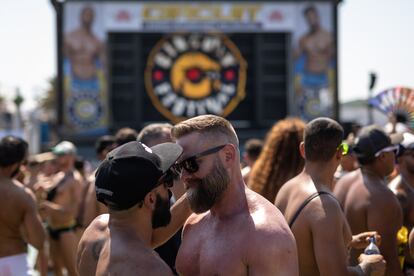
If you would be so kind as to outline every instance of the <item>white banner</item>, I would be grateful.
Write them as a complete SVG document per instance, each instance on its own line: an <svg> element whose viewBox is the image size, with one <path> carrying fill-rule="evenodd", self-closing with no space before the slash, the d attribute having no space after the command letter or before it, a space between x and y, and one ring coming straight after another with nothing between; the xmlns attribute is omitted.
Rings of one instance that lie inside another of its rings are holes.
<svg viewBox="0 0 414 276"><path fill-rule="evenodd" d="M151 32L192 31L212 31L231 32L290 31L294 29L295 25L295 4L289 4L285 3L281 4L267 3L250 4L238 3L216 3L212 4L198 3L194 4L182 3L164 3L157 2L153 3L104 3L104 10L105 26L108 31L128 31Z"/></svg>

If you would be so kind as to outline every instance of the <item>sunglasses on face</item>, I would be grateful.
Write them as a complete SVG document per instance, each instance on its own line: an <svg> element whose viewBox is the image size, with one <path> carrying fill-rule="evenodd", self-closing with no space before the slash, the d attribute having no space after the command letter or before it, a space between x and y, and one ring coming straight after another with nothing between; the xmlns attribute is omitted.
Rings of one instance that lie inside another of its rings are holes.
<svg viewBox="0 0 414 276"><path fill-rule="evenodd" d="M159 180L158 183L160 186L161 184L163 185L167 188L172 188L174 184L174 180L177 179L177 174L174 170L170 168Z"/></svg>
<svg viewBox="0 0 414 276"><path fill-rule="evenodd" d="M181 173L183 169L187 171L189 173L194 173L198 171L199 167L199 165L197 161L198 158L209 155L215 153L219 151L227 145L221 145L216 147L215 147L194 155L180 162L175 165L175 168L178 173Z"/></svg>
<svg viewBox="0 0 414 276"><path fill-rule="evenodd" d="M337 148L337 150L341 150L342 157L343 156L344 156L351 153L351 147L346 143L344 142L340 144Z"/></svg>
<svg viewBox="0 0 414 276"><path fill-rule="evenodd" d="M381 155L382 153L389 152L394 152L396 154L398 150L398 145L391 145L393 146L389 146L382 149L377 152L376 152L374 156L377 157Z"/></svg>

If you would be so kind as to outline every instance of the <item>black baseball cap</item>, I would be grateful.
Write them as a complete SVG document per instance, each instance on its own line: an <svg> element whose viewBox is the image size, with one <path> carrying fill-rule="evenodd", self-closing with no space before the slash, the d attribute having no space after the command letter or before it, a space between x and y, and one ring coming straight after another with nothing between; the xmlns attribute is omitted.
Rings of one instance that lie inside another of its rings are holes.
<svg viewBox="0 0 414 276"><path fill-rule="evenodd" d="M120 210L129 209L139 202L143 200L146 194L156 187L160 178L176 161L182 153L182 147L174 143L167 143L159 144L150 148L139 142L133 141L120 146L111 151L97 169L95 184L97 200L115 209Z"/></svg>
<svg viewBox="0 0 414 276"><path fill-rule="evenodd" d="M394 134L388 135L379 127L375 125L372 125L362 128L358 136L355 141L355 145L353 149L358 159L369 160L374 160L376 153L385 148L394 145L398 145L403 139L402 134Z"/></svg>

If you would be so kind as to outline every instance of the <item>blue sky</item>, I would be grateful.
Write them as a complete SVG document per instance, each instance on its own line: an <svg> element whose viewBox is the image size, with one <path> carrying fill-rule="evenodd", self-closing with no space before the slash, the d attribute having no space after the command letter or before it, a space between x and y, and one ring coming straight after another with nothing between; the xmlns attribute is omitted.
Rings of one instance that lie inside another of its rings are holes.
<svg viewBox="0 0 414 276"><path fill-rule="evenodd" d="M339 7L339 70L340 100L345 101L366 97L368 86L368 75L370 71L375 71L378 75L378 80L375 91L377 92L392 86L401 85L414 87L414 70L410 68L414 63L414 54L412 50L414 43L414 33L410 28L411 14L414 9L414 0L344 0ZM49 0L0 0L0 94L9 98L13 97L15 87L19 87L26 100L23 108L28 109L34 107L34 99L40 95L47 85L47 79L53 76L56 72L55 31L55 14Z"/></svg>

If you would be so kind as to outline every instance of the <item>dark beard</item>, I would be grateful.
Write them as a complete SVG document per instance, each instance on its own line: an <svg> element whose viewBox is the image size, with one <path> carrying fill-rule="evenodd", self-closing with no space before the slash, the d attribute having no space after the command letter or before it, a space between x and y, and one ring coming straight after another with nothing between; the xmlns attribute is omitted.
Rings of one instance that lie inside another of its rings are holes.
<svg viewBox="0 0 414 276"><path fill-rule="evenodd" d="M169 198L167 199L163 199L158 193L156 197L156 202L154 211L152 215L152 228L154 229L168 225L171 219L170 206L170 202Z"/></svg>
<svg viewBox="0 0 414 276"><path fill-rule="evenodd" d="M189 201L190 205L192 211L198 214L205 212L211 209L218 199L227 188L230 182L230 178L226 170L218 157L215 161L216 164L211 173L202 179L193 180L197 185L193 188L187 190L187 197Z"/></svg>

